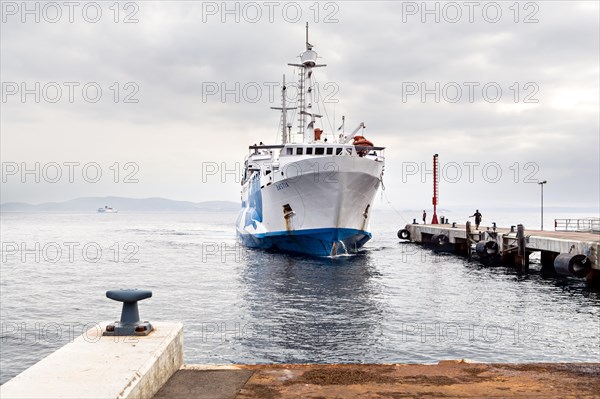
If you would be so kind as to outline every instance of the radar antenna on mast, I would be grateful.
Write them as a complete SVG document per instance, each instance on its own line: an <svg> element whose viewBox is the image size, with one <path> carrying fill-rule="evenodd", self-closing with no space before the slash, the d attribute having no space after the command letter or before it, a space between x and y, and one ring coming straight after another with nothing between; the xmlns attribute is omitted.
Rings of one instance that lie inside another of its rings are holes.
<svg viewBox="0 0 600 399"><path fill-rule="evenodd" d="M303 138L302 142L308 142L309 137L313 137L313 133L310 131L314 126L316 118L323 117L312 111L313 97L313 84L314 80L313 73L313 68L326 66L325 64L319 65L317 63L318 54L313 49L313 45L308 42L308 21L306 24L306 50L300 56L301 63L291 63L287 65L299 67L298 92L298 97L297 102L299 110L298 114L299 116L299 133ZM311 118L307 123L307 116Z"/></svg>
<svg viewBox="0 0 600 399"><path fill-rule="evenodd" d="M309 28L309 24L310 23L306 22L306 50L312 50L312 46L313 47L309 42L308 40L309 34L308 36Z"/></svg>

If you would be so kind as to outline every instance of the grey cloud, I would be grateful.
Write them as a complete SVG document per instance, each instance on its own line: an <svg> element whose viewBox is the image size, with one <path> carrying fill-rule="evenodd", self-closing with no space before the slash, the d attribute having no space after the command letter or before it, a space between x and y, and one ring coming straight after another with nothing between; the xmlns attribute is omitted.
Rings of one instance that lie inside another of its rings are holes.
<svg viewBox="0 0 600 399"><path fill-rule="evenodd" d="M319 82L335 82L339 87L336 121L324 121L327 131L346 114L348 131L364 120L377 144L388 145L388 175L397 178L402 160L428 161L435 151L447 160L494 160L503 163L534 161L559 189L547 200L565 204L581 200L572 192L582 185L589 188L585 203L598 204L599 107L599 20L597 3L539 2L538 24L513 23L507 3L502 3L504 14L500 23L490 24L478 17L475 23L421 23L417 15L402 23L401 2L340 2L337 24L311 23L311 41L328 67L315 72ZM288 65L304 48L303 20L293 25L277 17L275 23L221 23L217 16L202 23L201 2L140 3L139 24L124 25L105 20L95 25L83 23L27 24L8 22L2 25L2 81L99 81L108 97L112 82L139 84L138 105L103 101L93 105L83 102L50 104L12 101L2 104L2 158L9 160L48 158L48 153L68 157L60 147L64 145L84 157L94 157L92 147L100 135L109 142L126 143L127 150L96 149L102 160L126 157L143 160L147 171L144 183L129 191L196 201L210 199L236 199L239 186L229 183L197 183L202 161L239 162L250 143L276 139L278 114L268 108L273 105L264 93L257 103L212 97L203 102L203 83L235 84L279 82L284 72L289 82L297 79ZM502 99L493 105L478 98L470 104L464 95L457 104L428 100L422 104L416 95L404 103L401 90L406 82L427 83L497 82L504 90ZM81 195L91 195L88 187L69 186L69 191L49 193L49 187L4 184L2 201L59 200ZM510 86L514 83L536 82L538 105L513 104ZM416 204L429 197L428 184L419 184L407 195L401 185L389 189L398 193L395 200ZM515 193L531 191L530 187L512 184L505 191L490 185L476 186L493 193L493 201L501 203ZM100 195L119 195L122 187L108 187ZM328 105L328 115L333 118L333 104Z"/></svg>

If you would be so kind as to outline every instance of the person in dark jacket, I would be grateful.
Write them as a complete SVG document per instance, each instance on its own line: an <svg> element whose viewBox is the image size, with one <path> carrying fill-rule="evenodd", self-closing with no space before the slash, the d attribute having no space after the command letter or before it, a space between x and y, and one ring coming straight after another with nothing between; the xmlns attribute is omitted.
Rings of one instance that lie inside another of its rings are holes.
<svg viewBox="0 0 600 399"><path fill-rule="evenodd" d="M426 217L427 215L425 210L423 210L422 221L423 219L423 224L426 224Z"/></svg>
<svg viewBox="0 0 600 399"><path fill-rule="evenodd" d="M476 227L474 228L478 229L482 219L482 215L479 211L478 208L475 213L468 217L475 217L475 223Z"/></svg>

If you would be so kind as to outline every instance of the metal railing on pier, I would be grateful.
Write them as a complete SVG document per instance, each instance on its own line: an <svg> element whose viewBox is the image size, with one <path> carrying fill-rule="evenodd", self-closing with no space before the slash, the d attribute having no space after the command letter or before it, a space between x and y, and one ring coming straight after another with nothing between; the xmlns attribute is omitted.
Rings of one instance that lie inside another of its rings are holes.
<svg viewBox="0 0 600 399"><path fill-rule="evenodd" d="M555 231L597 232L600 232L600 218L586 218L582 219L555 219Z"/></svg>

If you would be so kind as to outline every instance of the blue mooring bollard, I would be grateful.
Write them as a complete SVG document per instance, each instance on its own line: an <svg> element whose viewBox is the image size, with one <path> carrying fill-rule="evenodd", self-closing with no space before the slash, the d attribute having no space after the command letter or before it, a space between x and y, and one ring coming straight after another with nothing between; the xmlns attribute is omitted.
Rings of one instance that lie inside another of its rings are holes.
<svg viewBox="0 0 600 399"><path fill-rule="evenodd" d="M116 301L123 302L123 306L121 314L121 319L112 324L107 325L106 330L103 334L105 336L127 336L140 335L144 336L149 334L153 329L152 325L147 321L141 322L139 316L138 301L152 297L152 291L147 290L127 289L122 289L118 290L110 290L105 293L107 297Z"/></svg>

